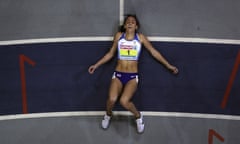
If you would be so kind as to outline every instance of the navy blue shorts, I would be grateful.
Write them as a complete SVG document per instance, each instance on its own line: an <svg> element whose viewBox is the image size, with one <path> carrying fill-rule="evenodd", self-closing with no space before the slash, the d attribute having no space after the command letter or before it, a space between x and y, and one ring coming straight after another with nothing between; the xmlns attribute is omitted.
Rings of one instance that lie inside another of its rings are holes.
<svg viewBox="0 0 240 144"><path fill-rule="evenodd" d="M138 82L138 73L128 73L122 72L114 71L112 78L112 79L117 78L120 80L123 85L124 85L129 81L133 79L136 79L137 84Z"/></svg>

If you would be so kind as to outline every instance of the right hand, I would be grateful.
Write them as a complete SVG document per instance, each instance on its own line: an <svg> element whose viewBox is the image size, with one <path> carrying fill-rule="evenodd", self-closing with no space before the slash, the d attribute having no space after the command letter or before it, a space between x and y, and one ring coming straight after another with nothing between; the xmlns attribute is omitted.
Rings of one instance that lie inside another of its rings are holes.
<svg viewBox="0 0 240 144"><path fill-rule="evenodd" d="M91 65L88 69L88 72L91 74L93 74L97 67L95 65Z"/></svg>
<svg viewBox="0 0 240 144"><path fill-rule="evenodd" d="M168 68L173 74L178 74L179 70L178 72L178 68L172 65L169 65Z"/></svg>

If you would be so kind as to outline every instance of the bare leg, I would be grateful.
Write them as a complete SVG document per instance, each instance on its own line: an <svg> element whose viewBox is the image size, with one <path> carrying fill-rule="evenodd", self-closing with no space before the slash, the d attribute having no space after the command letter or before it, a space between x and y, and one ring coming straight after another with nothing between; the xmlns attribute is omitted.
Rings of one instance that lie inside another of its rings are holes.
<svg viewBox="0 0 240 144"><path fill-rule="evenodd" d="M136 79L133 79L129 81L125 86L122 93L120 100L121 105L126 109L133 113L135 117L136 118L140 118L140 112L138 111L133 103L132 101L131 103L131 99L135 92L137 88L137 84L138 85L136 81Z"/></svg>
<svg viewBox="0 0 240 144"><path fill-rule="evenodd" d="M113 115L112 114L112 110L122 90L122 84L118 78L114 78L114 80L113 78L110 85L109 94L109 95L106 106L106 114L109 116Z"/></svg>

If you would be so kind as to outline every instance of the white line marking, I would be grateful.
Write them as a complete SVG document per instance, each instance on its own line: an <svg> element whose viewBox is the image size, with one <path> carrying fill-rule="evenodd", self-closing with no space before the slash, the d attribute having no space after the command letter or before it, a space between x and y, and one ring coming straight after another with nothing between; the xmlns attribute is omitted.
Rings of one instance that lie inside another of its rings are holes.
<svg viewBox="0 0 240 144"><path fill-rule="evenodd" d="M113 39L113 37L94 37L88 36L90 37L75 37L57 38L51 38L33 39L16 40L0 41L0 46L9 45L29 44L40 43L48 43L67 42L73 42L92 41L112 41ZM240 40L228 39L217 39L199 38L195 38L177 37L151 37L151 36L147 38L151 41L164 42L179 42L198 43L204 43L223 44L235 44L239 45L240 44Z"/></svg>
<svg viewBox="0 0 240 144"><path fill-rule="evenodd" d="M149 40L153 41L172 42L180 42L201 43L205 43L222 44L235 44L239 45L240 44L240 40L228 39L215 39L211 38L213 39L207 38L199 38L177 37L149 37L148 36Z"/></svg>
<svg viewBox="0 0 240 144"><path fill-rule="evenodd" d="M124 0L120 0L120 4L118 5L120 5L119 10L119 19L120 25L122 25L124 20Z"/></svg>
<svg viewBox="0 0 240 144"><path fill-rule="evenodd" d="M103 111L88 111L82 112L84 111L81 111L77 112L64 112L46 113L40 113L24 114L10 115L6 115L0 116L0 121L7 120L24 119L39 118L58 117L63 117L82 116L101 116L105 114L105 112ZM188 113L170 112L154 112L146 111L142 113L144 114L142 115L147 116L166 117L170 117L189 118L210 119L214 119L231 120L240 120L240 116L230 115L211 114L192 113ZM129 116L133 115L129 112L127 111L114 111L114 115L122 115Z"/></svg>
<svg viewBox="0 0 240 144"><path fill-rule="evenodd" d="M17 40L1 41L0 40L0 45L11 45L26 44L43 43L48 43L65 42L74 42L91 41L112 41L113 37L94 37L88 36L90 37L73 37L57 38L50 38L34 39L29 39Z"/></svg>

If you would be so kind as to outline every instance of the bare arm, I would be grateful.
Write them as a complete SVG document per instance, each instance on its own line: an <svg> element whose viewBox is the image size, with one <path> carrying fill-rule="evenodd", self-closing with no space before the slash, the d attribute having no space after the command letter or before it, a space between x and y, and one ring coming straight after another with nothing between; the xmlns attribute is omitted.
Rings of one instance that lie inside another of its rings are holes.
<svg viewBox="0 0 240 144"><path fill-rule="evenodd" d="M121 33L117 33L114 38L112 46L108 52L99 60L93 65L90 66L88 70L90 74L93 74L96 69L100 66L104 64L113 58L113 56L114 56L117 49L118 40L120 37Z"/></svg>
<svg viewBox="0 0 240 144"><path fill-rule="evenodd" d="M176 74L178 73L178 69L174 66L169 63L163 56L160 52L155 49L146 37L142 34L140 34L140 37L141 41L145 47L155 59L156 59L161 63L168 69L172 71L175 75Z"/></svg>

